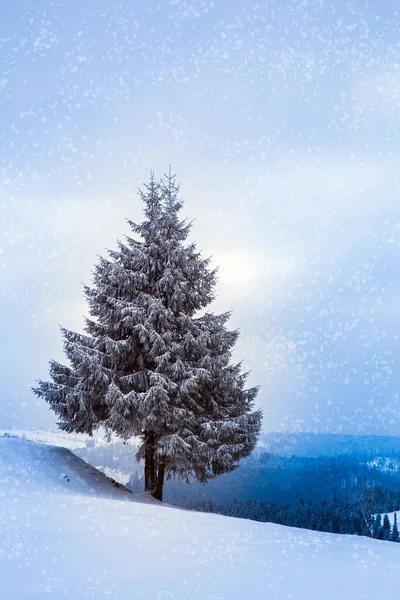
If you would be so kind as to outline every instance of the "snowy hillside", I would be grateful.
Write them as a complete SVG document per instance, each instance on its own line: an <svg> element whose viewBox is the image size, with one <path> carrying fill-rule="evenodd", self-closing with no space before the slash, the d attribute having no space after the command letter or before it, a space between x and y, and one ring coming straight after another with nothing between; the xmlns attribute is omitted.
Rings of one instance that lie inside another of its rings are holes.
<svg viewBox="0 0 400 600"><path fill-rule="evenodd" d="M126 485L134 472L139 481L143 474L143 465L136 461L137 445L134 438L126 443L114 437L110 442L106 442L104 431L95 432L92 438L84 434L70 434L60 431L45 431L38 429L25 430L19 429L0 429L0 437L5 436L17 437L28 440L67 448L71 450L81 458L112 478L125 485Z"/></svg>
<svg viewBox="0 0 400 600"><path fill-rule="evenodd" d="M67 450L19 439L0 438L0 598L5 600L106 598L124 600L216 599L231 600L255 599L330 600L394 600L398 598L400 583L400 564L398 558L398 544L349 536L338 536L176 509L142 497L136 497L119 488Z"/></svg>
<svg viewBox="0 0 400 600"><path fill-rule="evenodd" d="M389 521L392 527L394 523L394 518L396 514L397 523L399 523L400 521L400 511L394 511L396 512L388 513L388 515ZM382 519L384 515L382 513Z"/></svg>
<svg viewBox="0 0 400 600"><path fill-rule="evenodd" d="M382 457L378 456L372 460L367 463L367 466L378 469L386 473L400 473L400 463L399 459L390 458L386 457Z"/></svg>
<svg viewBox="0 0 400 600"><path fill-rule="evenodd" d="M66 448L42 444L16 438L0 438L0 498L14 498L19 501L21 497L54 494L92 495L93 496L114 499L124 499L133 495L117 482L109 479L102 473L89 465Z"/></svg>

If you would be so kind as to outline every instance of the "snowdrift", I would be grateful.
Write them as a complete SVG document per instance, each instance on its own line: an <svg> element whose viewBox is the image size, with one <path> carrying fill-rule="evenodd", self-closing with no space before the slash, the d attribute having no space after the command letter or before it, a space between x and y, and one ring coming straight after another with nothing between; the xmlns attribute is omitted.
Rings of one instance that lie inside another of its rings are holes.
<svg viewBox="0 0 400 600"><path fill-rule="evenodd" d="M176 509L129 493L65 449L12 438L0 438L0 599L5 600L22 600L107 598L111 600L259 600L398 600L400 593L400 557L398 544L350 536L341 536Z"/></svg>

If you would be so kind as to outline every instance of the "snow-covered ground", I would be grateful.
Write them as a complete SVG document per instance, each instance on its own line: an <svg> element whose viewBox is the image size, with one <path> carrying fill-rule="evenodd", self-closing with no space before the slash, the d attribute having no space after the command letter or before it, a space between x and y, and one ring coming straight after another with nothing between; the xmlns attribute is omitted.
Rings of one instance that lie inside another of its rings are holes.
<svg viewBox="0 0 400 600"><path fill-rule="evenodd" d="M400 470L400 461L397 459L388 457L384 457L378 456L372 460L367 463L367 466L378 469L384 472L398 473Z"/></svg>
<svg viewBox="0 0 400 600"><path fill-rule="evenodd" d="M394 511L396 512L388 513L388 515L389 521L391 525L392 527L394 523L394 518L395 514L396 516L398 527L400 527L400 511ZM385 513L381 513L381 516L383 520L383 518Z"/></svg>
<svg viewBox="0 0 400 600"><path fill-rule="evenodd" d="M135 496L115 485L68 450L36 442L10 438L0 438L0 599L5 600L108 598L114 600L169 600L174 599L223 600L268 599L291 600L397 600L400 593L400 571L399 546L393 543L351 536L341 536L182 510L162 505L143 496Z"/></svg>

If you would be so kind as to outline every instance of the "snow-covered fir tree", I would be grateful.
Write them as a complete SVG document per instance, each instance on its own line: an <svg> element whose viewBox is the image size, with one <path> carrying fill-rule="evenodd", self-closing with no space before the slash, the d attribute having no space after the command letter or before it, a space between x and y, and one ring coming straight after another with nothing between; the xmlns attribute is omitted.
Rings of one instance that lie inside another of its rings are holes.
<svg viewBox="0 0 400 600"><path fill-rule="evenodd" d="M398 528L397 519L397 515L395 511L394 516L394 521L390 538L390 540L394 542L398 542L400 541L400 537Z"/></svg>
<svg viewBox="0 0 400 600"><path fill-rule="evenodd" d="M379 538L385 540L390 540L391 532L391 527L389 519L388 514L384 514L383 522Z"/></svg>
<svg viewBox="0 0 400 600"><path fill-rule="evenodd" d="M65 366L53 360L50 364L51 381L39 381L33 392L47 401L58 417L60 429L70 432L92 432L101 426L123 439L139 436L141 443L137 458L145 461L145 490L161 501L165 476L194 477L203 482L235 469L240 459L249 455L255 446L261 426L261 411L253 409L257 388L245 389L247 373L242 373L240 364L231 364L232 352L239 334L226 328L230 313L218 315L204 311L214 298L216 273L188 239L192 225L179 217L182 204L174 177L170 174L157 182L153 176L140 194L145 207L145 220L139 224L128 221L133 234L106 258L100 258L93 275L93 285L84 289L91 317L86 320L85 335L62 329L65 353L71 365Z"/></svg>
<svg viewBox="0 0 400 600"><path fill-rule="evenodd" d="M381 530L382 528L382 519L381 514L377 514L374 520L373 525L372 533L372 537L376 539L379 539Z"/></svg>

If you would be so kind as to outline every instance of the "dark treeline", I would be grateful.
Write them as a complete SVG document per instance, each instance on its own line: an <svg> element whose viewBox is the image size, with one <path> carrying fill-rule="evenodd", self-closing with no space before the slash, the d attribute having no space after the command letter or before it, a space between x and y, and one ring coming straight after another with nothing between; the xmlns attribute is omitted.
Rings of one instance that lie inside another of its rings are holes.
<svg viewBox="0 0 400 600"><path fill-rule="evenodd" d="M300 500L296 503L282 503L250 500L233 500L227 503L219 503L211 500L205 501L192 501L181 503L182 507L198 511L221 514L227 516L251 519L262 522L270 522L283 525L341 534L351 534L360 535L399 542L397 523L392 528L386 513L382 521L380 513L394 512L400 505L400 494L380 488L373 488L370 492L370 498L335 498L330 501L325 500L318 502ZM370 509L380 514L375 518L368 512ZM369 505L371 498L373 503Z"/></svg>

